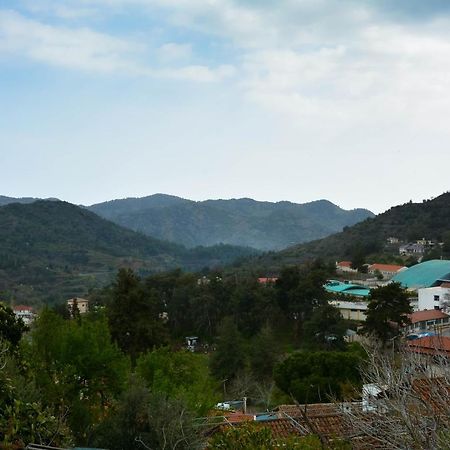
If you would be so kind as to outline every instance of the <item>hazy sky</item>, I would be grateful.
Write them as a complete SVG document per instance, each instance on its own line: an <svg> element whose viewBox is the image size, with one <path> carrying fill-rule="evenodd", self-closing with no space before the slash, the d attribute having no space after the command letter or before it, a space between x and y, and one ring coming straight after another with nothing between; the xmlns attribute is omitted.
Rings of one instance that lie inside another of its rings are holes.
<svg viewBox="0 0 450 450"><path fill-rule="evenodd" d="M110 199L164 192L194 199L244 197L302 202L326 198L346 208L365 206L379 213L392 205L436 196L450 188L450 0L411 0L0 0L0 195L56 197L76 203L88 204Z"/></svg>

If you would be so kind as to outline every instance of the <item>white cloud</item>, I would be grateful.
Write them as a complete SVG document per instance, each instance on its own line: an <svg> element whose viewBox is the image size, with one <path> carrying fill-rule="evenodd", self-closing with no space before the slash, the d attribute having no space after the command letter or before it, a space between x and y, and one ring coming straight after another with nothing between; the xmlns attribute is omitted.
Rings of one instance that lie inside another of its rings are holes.
<svg viewBox="0 0 450 450"><path fill-rule="evenodd" d="M97 72L110 72L126 70L130 71L137 70L130 56L139 51L139 46L118 38L113 37L84 28L72 29L64 27L57 27L43 24L37 21L28 19L16 13L8 11L0 11L0 52L24 57L57 66Z"/></svg>
<svg viewBox="0 0 450 450"><path fill-rule="evenodd" d="M159 47L157 51L159 58L164 62L177 62L181 60L186 60L192 57L192 46L189 44L181 44L175 43L169 42L171 43L166 43Z"/></svg>
<svg viewBox="0 0 450 450"><path fill-rule="evenodd" d="M87 28L71 28L44 24L38 21L29 19L15 12L0 10L0 54L29 59L56 66L91 72L108 73L119 73L137 76L145 76L204 82L213 82L222 80L234 74L234 68L229 65L221 65L217 67L209 67L205 65L186 64L178 67L167 67L164 63L171 62L175 60L188 59L191 54L191 48L189 44L166 44L155 51L160 55L162 65L149 64L146 58L151 53L146 46L131 40L124 39L93 31Z"/></svg>

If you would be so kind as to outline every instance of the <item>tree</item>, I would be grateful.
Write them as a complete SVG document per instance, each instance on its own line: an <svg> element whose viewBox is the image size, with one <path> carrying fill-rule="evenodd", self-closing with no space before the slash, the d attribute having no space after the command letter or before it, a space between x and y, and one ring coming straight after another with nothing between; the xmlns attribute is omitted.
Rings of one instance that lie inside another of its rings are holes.
<svg viewBox="0 0 450 450"><path fill-rule="evenodd" d="M120 269L113 287L112 298L107 310L109 323L113 339L124 352L129 354L134 365L139 354L147 350L163 345L167 342L167 332L162 315L164 311L162 300L155 289L145 289L139 278L130 270Z"/></svg>
<svg viewBox="0 0 450 450"><path fill-rule="evenodd" d="M329 271L324 267L317 264L312 266L306 266L301 269L297 268L287 268L282 271L279 279L276 285L280 306L294 323L294 336L302 338L303 333L303 324L306 318L310 316L314 308L327 301L328 295L323 286L327 278Z"/></svg>
<svg viewBox="0 0 450 450"><path fill-rule="evenodd" d="M0 339L6 340L10 343L12 347L16 347L21 339L22 335L27 329L27 328L23 322L22 319L18 319L11 308L7 306L0 303Z"/></svg>
<svg viewBox="0 0 450 450"><path fill-rule="evenodd" d="M246 361L243 339L235 323L231 317L226 317L223 320L219 328L219 332L216 350L213 354L211 360L211 366L213 375L219 380L229 380L235 377L239 371L244 369Z"/></svg>
<svg viewBox="0 0 450 450"><path fill-rule="evenodd" d="M305 336L305 340L311 347L321 349L342 349L345 347L344 336L347 328L346 323L338 309L327 303L317 307L312 314L310 319L306 321L304 326Z"/></svg>
<svg viewBox="0 0 450 450"><path fill-rule="evenodd" d="M250 422L234 427L228 427L213 436L208 444L208 448L212 450L270 450L274 450L281 448L304 450L315 450L322 447L321 443L318 437L312 435L308 436L301 436L292 435L291 437L275 438L270 429L254 422Z"/></svg>
<svg viewBox="0 0 450 450"><path fill-rule="evenodd" d="M210 374L206 355L192 353L187 351L172 351L168 348L161 348L140 356L137 362L136 371L146 383L151 392L161 394L175 400L181 400L192 411L201 416L206 414L217 401L217 384L212 378Z"/></svg>
<svg viewBox="0 0 450 450"><path fill-rule="evenodd" d="M199 433L199 429L194 426L192 414L180 400L172 399L160 393L151 393L138 378L132 377L129 384L129 388L125 391L120 401L115 404L106 420L96 429L94 444L113 450L170 449L191 450L203 448L203 439Z"/></svg>
<svg viewBox="0 0 450 450"><path fill-rule="evenodd" d="M350 390L354 387L360 386L359 365L361 361L361 355L354 351L339 352L335 351L325 351L315 352L299 351L292 354L286 359L275 367L274 374L275 381L278 387L287 394L293 396L299 403L310 403L325 402L332 398L342 399L346 391Z"/></svg>
<svg viewBox="0 0 450 450"><path fill-rule="evenodd" d="M369 297L369 302L364 325L364 332L369 335L373 335L380 339L383 344L394 337L399 334L399 328L403 327L409 323L408 314L412 313L412 308L409 301L407 291L398 283L391 283L389 284L372 290Z"/></svg>
<svg viewBox="0 0 450 450"><path fill-rule="evenodd" d="M37 387L42 390L42 398L57 412L66 414L73 433L80 442L85 442L92 426L98 422L108 408L111 401L119 395L123 388L128 368L128 360L111 340L106 318L101 315L86 314L78 321L66 321L51 310L45 309L35 323L30 342L22 344L35 378Z"/></svg>
<svg viewBox="0 0 450 450"><path fill-rule="evenodd" d="M269 325L265 325L253 339L250 351L250 366L254 376L258 379L263 381L264 380L271 379L273 374L273 369L280 356L280 353L275 336L272 329Z"/></svg>

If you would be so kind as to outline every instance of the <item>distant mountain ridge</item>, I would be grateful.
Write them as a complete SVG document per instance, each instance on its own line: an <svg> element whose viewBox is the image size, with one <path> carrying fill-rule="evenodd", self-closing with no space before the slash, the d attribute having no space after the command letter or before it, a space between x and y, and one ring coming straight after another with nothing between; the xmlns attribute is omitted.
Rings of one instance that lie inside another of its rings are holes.
<svg viewBox="0 0 450 450"><path fill-rule="evenodd" d="M301 204L284 201L275 203L258 201L247 198L224 200L207 200L198 202L164 194L156 194L146 197L115 200L92 205L87 208L99 215L120 225L153 237L182 244L188 247L194 247L200 245L208 246L221 243L255 248L261 250L272 250L281 249L294 244L314 240L331 234L374 215L366 209L357 209L346 211L326 200L322 200Z"/></svg>
<svg viewBox="0 0 450 450"><path fill-rule="evenodd" d="M342 232L334 234L322 239L290 247L279 252L258 257L250 263L263 268L268 267L276 269L286 265L301 263L311 259L320 258L331 262L344 259L350 259L357 253L366 256L381 254L390 254L398 256L398 250L387 247L387 238L395 237L402 241L406 242L424 238L438 242L444 241L443 256L448 257L445 253L450 251L450 192L446 192L438 197L418 203L411 202L396 206L373 218L369 218L350 227L346 227Z"/></svg>
<svg viewBox="0 0 450 450"><path fill-rule="evenodd" d="M35 300L46 301L62 300L66 297L86 294L89 288L102 285L110 281L120 267L131 267L143 274L178 268L195 271L207 267L212 267L230 264L240 257L254 254L255 250L228 246L219 246L204 248L187 249L180 245L162 241L135 232L115 224L83 208L61 201L41 201L22 203L13 202L0 207L0 299L13 298L18 301L27 302Z"/></svg>

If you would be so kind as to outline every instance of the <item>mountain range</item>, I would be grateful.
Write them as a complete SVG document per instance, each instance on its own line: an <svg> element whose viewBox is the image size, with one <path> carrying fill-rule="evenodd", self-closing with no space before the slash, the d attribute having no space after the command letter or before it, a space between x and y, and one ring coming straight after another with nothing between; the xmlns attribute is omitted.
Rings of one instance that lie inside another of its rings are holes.
<svg viewBox="0 0 450 450"><path fill-rule="evenodd" d="M205 267L214 267L232 263L238 258L254 254L255 250L225 245L219 245L207 248L199 247L192 249L187 249L181 245L158 240L119 226L83 208L61 201L27 201L20 203L11 203L0 207L0 298L10 298L27 303L31 301L56 301L78 295L85 295L90 288L103 285L110 281L120 267L131 267L143 275L179 267L188 270L199 270Z"/></svg>
<svg viewBox="0 0 450 450"><path fill-rule="evenodd" d="M342 232L336 233L325 238L298 245L292 246L279 252L263 255L252 260L250 265L268 269L277 270L285 265L297 264L313 259L320 258L332 262L339 260L352 259L356 254L365 258L386 258L392 261L399 257L398 246L387 245L387 239L394 236L401 242L414 241L423 238L437 242L444 242L444 247L436 246L434 257L450 257L450 203L450 192L446 192L438 197L418 203L409 202L392 208L387 211L372 218L368 218L350 227L346 227Z"/></svg>
<svg viewBox="0 0 450 450"><path fill-rule="evenodd" d="M357 209L346 211L326 200L321 200L303 204L299 204L283 201L277 203L257 201L248 198L224 200L193 201L163 194L156 194L146 197L114 200L89 206L89 210L120 225L152 237L181 244L188 247L215 245L219 243L249 247L261 250L279 250L292 245L317 239L342 230L346 226L352 225L374 215L366 209Z"/></svg>

